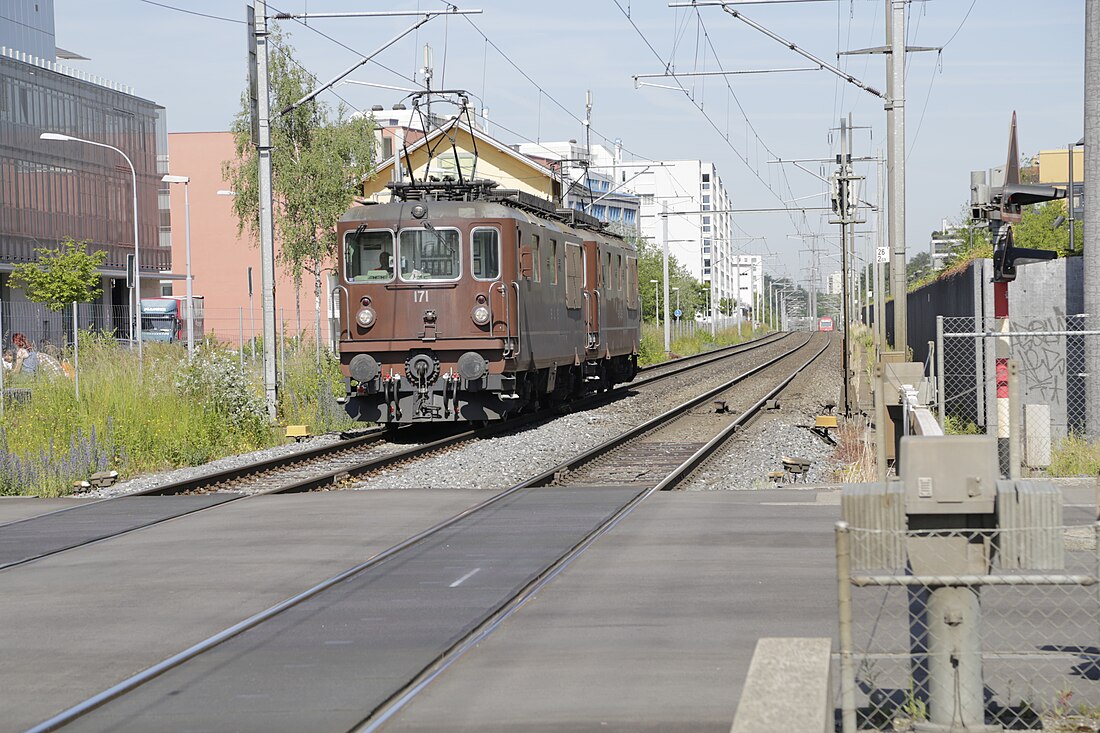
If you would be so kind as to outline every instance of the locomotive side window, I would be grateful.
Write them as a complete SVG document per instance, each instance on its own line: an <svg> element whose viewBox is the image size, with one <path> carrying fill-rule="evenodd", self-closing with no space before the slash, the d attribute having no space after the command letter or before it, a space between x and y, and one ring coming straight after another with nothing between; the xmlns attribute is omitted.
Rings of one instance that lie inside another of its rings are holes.
<svg viewBox="0 0 1100 733"><path fill-rule="evenodd" d="M345 233L345 277L348 282L391 281L394 276L393 258L394 244L394 236L391 230L360 231L356 230Z"/></svg>
<svg viewBox="0 0 1100 733"><path fill-rule="evenodd" d="M472 231L472 267L474 278L480 280L496 280L500 275L500 235L497 229L491 228L477 228Z"/></svg>
<svg viewBox="0 0 1100 733"><path fill-rule="evenodd" d="M548 265L550 269L550 282L556 286L558 283L558 240L550 239L550 251L548 261Z"/></svg>
<svg viewBox="0 0 1100 733"><path fill-rule="evenodd" d="M450 281L458 279L460 272L461 250L459 232L454 229L409 229L401 231L399 237L400 278L405 281Z"/></svg>
<svg viewBox="0 0 1100 733"><path fill-rule="evenodd" d="M627 280L626 284L627 290L627 301L628 307L636 309L638 306L637 258L627 256Z"/></svg>
<svg viewBox="0 0 1100 733"><path fill-rule="evenodd" d="M532 234L531 243L531 248L533 255L533 261L532 276L533 282L541 282L541 274L542 266L540 246L540 237L536 234Z"/></svg>
<svg viewBox="0 0 1100 733"><path fill-rule="evenodd" d="M583 268L583 252L580 245L570 243L566 243L565 273L566 279L566 308L581 308L582 289L584 273Z"/></svg>

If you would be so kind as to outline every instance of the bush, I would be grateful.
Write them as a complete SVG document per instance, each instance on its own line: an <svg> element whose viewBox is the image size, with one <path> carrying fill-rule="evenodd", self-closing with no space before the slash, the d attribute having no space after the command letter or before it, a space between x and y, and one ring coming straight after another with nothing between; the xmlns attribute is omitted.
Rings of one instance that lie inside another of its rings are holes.
<svg viewBox="0 0 1100 733"><path fill-rule="evenodd" d="M1058 442L1052 451L1051 464L1048 470L1049 475L1062 477L1073 476L1095 476L1100 474L1100 445L1093 444L1079 434L1071 434Z"/></svg>

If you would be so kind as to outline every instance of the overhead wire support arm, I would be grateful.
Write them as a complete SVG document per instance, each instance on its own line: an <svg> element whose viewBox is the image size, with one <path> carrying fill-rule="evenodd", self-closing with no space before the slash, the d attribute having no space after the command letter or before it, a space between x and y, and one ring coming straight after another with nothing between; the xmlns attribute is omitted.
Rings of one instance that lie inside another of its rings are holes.
<svg viewBox="0 0 1100 733"><path fill-rule="evenodd" d="M782 37L756 22L746 17L741 11L731 8L729 2L675 2L669 3L669 7L695 7L713 5L721 7L723 11L742 22L787 47L791 50L818 65L820 69L829 71L840 78L877 97L885 99L884 93L809 52L801 48L796 44Z"/></svg>
<svg viewBox="0 0 1100 733"><path fill-rule="evenodd" d="M368 63L376 56L410 33L414 31L434 18L443 15L459 15L480 14L482 10L460 10L455 7L450 10L444 11L407 12L406 15L424 16L423 18L398 34L371 53L363 57L347 69L316 89L310 92L297 101L280 111L279 116L284 116L304 104L310 101L360 67ZM362 13L363 17L371 13Z"/></svg>

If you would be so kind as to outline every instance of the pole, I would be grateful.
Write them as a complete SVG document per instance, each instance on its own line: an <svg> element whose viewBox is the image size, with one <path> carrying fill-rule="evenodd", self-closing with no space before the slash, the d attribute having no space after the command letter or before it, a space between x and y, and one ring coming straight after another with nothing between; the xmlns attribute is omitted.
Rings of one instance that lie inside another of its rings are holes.
<svg viewBox="0 0 1100 733"><path fill-rule="evenodd" d="M271 139L269 117L269 95L266 0L254 0L258 90L257 120L258 134L257 142L261 267L261 287L264 389L265 399L269 420L275 422L277 398L275 346L275 299L274 248Z"/></svg>
<svg viewBox="0 0 1100 733"><path fill-rule="evenodd" d="M854 657L854 639L852 625L852 608L850 534L849 525L841 520L835 526L836 558L838 591L839 643L841 678L841 711L842 733L856 733L857 726L856 713L856 683Z"/></svg>
<svg viewBox="0 0 1100 733"><path fill-rule="evenodd" d="M885 402L884 367L880 357L875 366L874 398L875 408L875 431L876 469L877 481L885 483L887 476L887 452L886 448L887 432L887 410Z"/></svg>
<svg viewBox="0 0 1100 733"><path fill-rule="evenodd" d="M1082 247L1084 254L1084 312L1091 314L1094 324L1100 313L1100 246L1091 246L1087 243L1100 243L1100 206L1096 205L1100 198L1095 193L1100 182L1100 0L1086 0L1085 6L1084 132L1084 179L1085 184L1084 233ZM1100 339L1085 338L1085 372L1093 376L1086 378L1086 434L1094 438L1100 437ZM1094 204L1087 204L1091 195Z"/></svg>
<svg viewBox="0 0 1100 733"><path fill-rule="evenodd" d="M79 357L78 336L79 332L78 323L78 303L74 299L73 304L73 332L74 342L73 346L74 364L74 382L76 401L80 401L79 363Z"/></svg>
<svg viewBox="0 0 1100 733"><path fill-rule="evenodd" d="M191 257L190 219L189 196L189 181L184 183L185 201L185 246L187 311L187 340L188 360L192 359L194 355L194 316L193 281Z"/></svg>
<svg viewBox="0 0 1100 733"><path fill-rule="evenodd" d="M4 417L4 405L6 398L4 390L4 369L3 365L0 365L0 421L3 421ZM2 314L3 308L3 301L0 299L0 352L3 348L3 318Z"/></svg>
<svg viewBox="0 0 1100 733"><path fill-rule="evenodd" d="M671 325L669 315L669 299L670 293L669 270L669 250L667 201L662 201L661 232L663 247L663 285L664 307L664 349L667 354L671 352Z"/></svg>
<svg viewBox="0 0 1100 733"><path fill-rule="evenodd" d="M244 347L243 336L243 307L239 307L239 346L238 350L239 358L239 366L243 372L243 351Z"/></svg>
<svg viewBox="0 0 1100 733"><path fill-rule="evenodd" d="M285 371L286 367L285 352L285 324L283 311L280 307L279 314L279 351L280 383L285 389L286 381L286 376Z"/></svg>
<svg viewBox="0 0 1100 733"><path fill-rule="evenodd" d="M885 298L885 263L880 260L877 250L884 246L885 185L884 174L884 162L880 148L877 169L877 182L878 206L876 230L876 238L877 242L875 264L875 314L874 319L877 338L877 347L880 353L886 349Z"/></svg>
<svg viewBox="0 0 1100 733"><path fill-rule="evenodd" d="M892 267L891 278L894 297L894 349L903 351L907 349L907 302L905 220L905 121L904 116L905 38L905 0L886 0L890 20L887 24L887 45L891 48L887 58L888 92L886 105L887 119L889 194L889 237Z"/></svg>
<svg viewBox="0 0 1100 733"><path fill-rule="evenodd" d="M849 213L850 151L852 130L848 120L842 117L840 121L841 155L841 167L839 173L839 199L841 236L842 310L842 398L845 417L851 415L849 389L849 354L850 312L849 242L851 235L851 229Z"/></svg>
<svg viewBox="0 0 1100 733"><path fill-rule="evenodd" d="M936 370L937 374L937 401L938 419L942 430L945 426L945 378L944 329L943 316L938 315L936 318L936 358L937 366Z"/></svg>
<svg viewBox="0 0 1100 733"><path fill-rule="evenodd" d="M1019 365L1017 359L1009 359L1007 364L1008 370L1008 407L1009 471L1009 478L1015 480L1021 478L1021 411Z"/></svg>
<svg viewBox="0 0 1100 733"><path fill-rule="evenodd" d="M1073 159L1075 146L1071 143L1067 147L1068 184L1067 189L1068 203L1067 207L1068 211L1069 239L1069 252L1075 251L1074 210L1074 180Z"/></svg>

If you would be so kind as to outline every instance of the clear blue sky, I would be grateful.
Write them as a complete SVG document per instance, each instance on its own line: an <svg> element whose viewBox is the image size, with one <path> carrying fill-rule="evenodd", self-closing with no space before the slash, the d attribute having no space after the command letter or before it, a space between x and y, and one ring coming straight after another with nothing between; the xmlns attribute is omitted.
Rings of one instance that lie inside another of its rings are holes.
<svg viewBox="0 0 1100 733"><path fill-rule="evenodd" d="M715 7L676 10L653 0L562 0L552 3L511 0L472 0L459 6L485 10L470 18L505 58L463 17L434 20L377 57L390 70L367 64L348 78L410 87L427 42L434 48L435 85L466 88L490 107L494 135L505 141L583 139L585 89L594 92L593 140L621 138L625 149L639 158L714 160L737 207L775 207L784 199L822 206L823 183L793 166L769 164L770 158L822 158L837 153L837 119L852 112L856 126L855 153L869 155L886 146L882 101L822 71L730 77L731 92L723 78L680 79L693 93L633 86L632 74L661 72L666 64L679 71L807 66L802 58ZM947 47L942 53L912 53L907 73L908 239L910 256L926 248L929 234L946 217L956 217L968 197L969 171L1003 163L1011 112L1018 111L1022 153L1060 147L1082 137L1084 0L929 0L909 6L908 45ZM56 0L57 44L91 58L79 68L134 87L137 94L166 106L169 131L227 130L246 80L244 24L187 14L139 0ZM886 89L883 56L836 57L837 51L884 44L884 0L832 0L740 8L748 17L879 89ZM301 64L326 81L410 25L411 19L369 19L285 21ZM735 218L743 234L767 238L748 247L754 252L775 254L766 264L767 271L803 278L808 261L793 233L836 233L819 212L745 215ZM268 8L284 12L443 8L439 0L274 0ZM156 0L162 4L243 22L244 0ZM347 84L336 90L350 107L396 103L404 93ZM807 165L818 174L831 166ZM839 269L825 260L822 271Z"/></svg>

